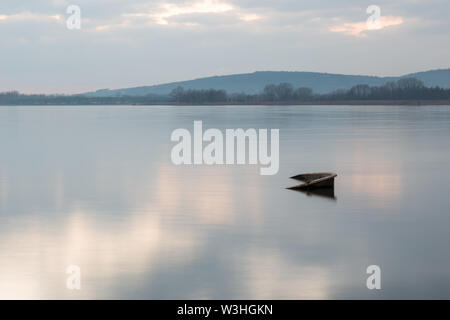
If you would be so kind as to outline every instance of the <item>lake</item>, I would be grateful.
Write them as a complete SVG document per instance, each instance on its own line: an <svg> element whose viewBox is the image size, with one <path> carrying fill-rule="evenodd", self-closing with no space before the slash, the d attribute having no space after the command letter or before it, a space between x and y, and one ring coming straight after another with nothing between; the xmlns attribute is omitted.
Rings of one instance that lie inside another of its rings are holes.
<svg viewBox="0 0 450 320"><path fill-rule="evenodd" d="M0 107L0 298L47 299L317 299L383 299L450 298L450 106L79 106L31 107ZM204 128L266 128L280 129L280 168L277 175L261 176L256 165L175 166L171 160L171 133L178 128L192 129L195 120L202 120ZM288 178L301 172L337 172L334 197L286 190L297 182ZM366 268L377 264L381 269L381 290L368 290ZM79 266L81 273L81 290L67 289L67 267Z"/></svg>

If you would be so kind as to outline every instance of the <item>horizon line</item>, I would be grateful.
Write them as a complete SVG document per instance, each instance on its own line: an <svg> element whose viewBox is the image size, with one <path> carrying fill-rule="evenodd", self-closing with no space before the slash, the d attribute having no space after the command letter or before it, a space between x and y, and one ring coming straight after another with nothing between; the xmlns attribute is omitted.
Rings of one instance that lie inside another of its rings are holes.
<svg viewBox="0 0 450 320"><path fill-rule="evenodd" d="M234 73L224 74L219 74L206 76L202 76L194 78L183 80L177 80L175 81L158 83L146 85L139 85L126 87L108 88L101 88L88 91L68 93L66 92L57 93L45 92L31 92L21 91L18 89L7 90L5 91L1 90L0 93L7 92L16 91L22 94L26 94L31 95L35 94L56 95L78 95L97 92L103 90L113 91L140 88L160 86L193 81L206 79L211 78L232 76L247 75L258 73L303 73L322 74L327 75L350 76L357 76L379 78L395 78L407 76L409 75L427 72L440 71L450 70L450 66L446 68L438 68L412 72L406 73L399 75L390 75L392 76L384 75L356 74L336 73L331 72L309 71L297 71L275 70L258 70L251 72Z"/></svg>

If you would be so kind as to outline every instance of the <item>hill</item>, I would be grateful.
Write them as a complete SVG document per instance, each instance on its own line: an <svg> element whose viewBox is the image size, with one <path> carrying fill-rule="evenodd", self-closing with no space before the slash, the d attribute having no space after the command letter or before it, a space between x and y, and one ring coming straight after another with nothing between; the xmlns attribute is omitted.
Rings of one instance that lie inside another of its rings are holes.
<svg viewBox="0 0 450 320"><path fill-rule="evenodd" d="M358 75L349 75L309 72L260 71L252 73L209 77L157 85L112 90L104 89L93 92L86 93L83 95L90 97L143 96L151 94L156 95L167 95L175 88L180 86L186 89L223 89L230 93L239 93L244 92L250 94L255 94L261 92L267 84L278 84L284 82L290 83L295 87L307 87L312 89L316 93L328 93L338 89L347 89L359 84L366 84L372 86L379 86L389 81L396 81L402 78L414 77L424 82L425 86L439 86L443 88L450 88L450 69L440 69L408 74L397 77L382 77Z"/></svg>

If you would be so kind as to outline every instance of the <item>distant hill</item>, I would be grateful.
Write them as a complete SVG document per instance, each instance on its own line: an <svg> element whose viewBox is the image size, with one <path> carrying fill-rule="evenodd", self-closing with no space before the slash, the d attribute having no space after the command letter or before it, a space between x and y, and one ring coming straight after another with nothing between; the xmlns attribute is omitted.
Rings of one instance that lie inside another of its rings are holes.
<svg viewBox="0 0 450 320"><path fill-rule="evenodd" d="M397 77L384 77L353 75L348 75L308 72L283 72L267 71L242 74L209 77L192 80L149 86L111 90L104 89L84 94L85 96L94 97L138 96L143 96L151 94L156 95L167 95L175 88L180 86L186 89L223 89L230 93L239 93L243 92L253 94L261 92L267 84L278 84L284 82L290 83L295 87L309 87L316 93L328 93L338 89L348 89L358 84L366 84L372 86L378 86L390 81L395 81L401 78L410 77L414 77L424 82L426 86L439 86L445 88L450 88L450 69L439 69L409 74Z"/></svg>

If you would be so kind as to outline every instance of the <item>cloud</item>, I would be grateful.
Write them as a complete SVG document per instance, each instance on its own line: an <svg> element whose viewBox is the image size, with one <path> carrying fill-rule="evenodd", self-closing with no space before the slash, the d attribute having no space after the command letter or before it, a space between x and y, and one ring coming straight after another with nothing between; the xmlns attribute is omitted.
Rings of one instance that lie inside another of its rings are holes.
<svg viewBox="0 0 450 320"><path fill-rule="evenodd" d="M420 1L416 0L378 1L383 17L381 30L368 30L365 20L371 16L366 11L368 3L354 0L339 1L257 0L76 0L81 9L82 25L81 30L68 30L65 22L68 17L66 10L70 0L43 0L39 1L1 0L0 5L0 50L3 58L0 67L4 76L0 78L0 91L16 89L26 92L80 92L107 87L118 88L184 80L217 74L252 72L256 70L301 70L340 73L395 75L434 68L448 67L450 8L445 0ZM396 46L394 51L376 52L361 38L388 47ZM356 58L341 62L340 57L350 55ZM440 50L425 50L436 46ZM379 63L367 63L375 58ZM66 76L68 67L72 76ZM410 56L408 60L402 59L406 55Z"/></svg>
<svg viewBox="0 0 450 320"><path fill-rule="evenodd" d="M402 17L388 16L382 16L378 22L372 24L365 21L364 22L346 23L341 24L331 27L330 31L334 32L341 33L358 37L363 37L367 36L368 31L380 30L392 26L403 24L404 21Z"/></svg>
<svg viewBox="0 0 450 320"><path fill-rule="evenodd" d="M258 20L262 19L262 16L257 14L242 14L239 16L242 21L249 22Z"/></svg>
<svg viewBox="0 0 450 320"><path fill-rule="evenodd" d="M62 16L57 14L52 15L40 14L28 12L22 12L18 13L9 15L0 15L0 21L7 21L5 22L12 21L60 21L62 18Z"/></svg>
<svg viewBox="0 0 450 320"><path fill-rule="evenodd" d="M235 5L228 2L217 0L196 0L186 2L181 4L177 3L161 3L151 8L137 6L133 12L124 13L120 16L123 18L122 22L102 25L95 27L100 31L115 28L128 28L142 26L146 26L154 24L163 26L176 25L187 26L189 27L202 25L202 21L205 21L204 17L215 15L226 15L235 21L250 22L261 19L263 15L248 12Z"/></svg>
<svg viewBox="0 0 450 320"><path fill-rule="evenodd" d="M165 25L169 24L169 18L176 16L190 14L201 14L218 13L222 13L230 11L234 9L234 7L226 2L222 2L215 0L205 0L201 1L197 1L184 5L180 5L172 3L162 4L162 11L155 14L149 15L159 24Z"/></svg>

